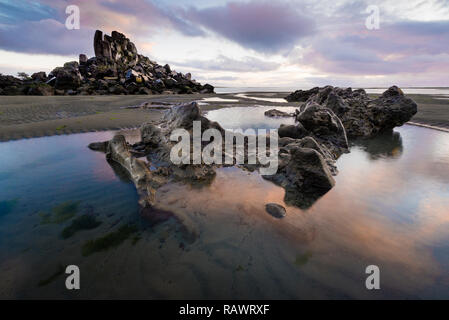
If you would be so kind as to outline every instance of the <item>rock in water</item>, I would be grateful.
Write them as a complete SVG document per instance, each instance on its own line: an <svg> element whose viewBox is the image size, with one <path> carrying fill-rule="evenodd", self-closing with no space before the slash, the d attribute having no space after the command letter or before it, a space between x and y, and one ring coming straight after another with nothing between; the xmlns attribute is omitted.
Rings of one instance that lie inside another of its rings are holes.
<svg viewBox="0 0 449 320"><path fill-rule="evenodd" d="M265 205L265 207L266 211L271 215L276 218L281 218L285 217L286 213L286 209L282 206L278 204L274 203L269 203Z"/></svg>
<svg viewBox="0 0 449 320"><path fill-rule="evenodd" d="M265 116L272 117L292 117L295 115L290 113L285 112L275 109L270 109L264 113Z"/></svg>
<svg viewBox="0 0 449 320"><path fill-rule="evenodd" d="M417 112L417 104L411 99L405 96L402 91L397 86L393 86L386 90L378 99L370 99L364 89L352 90L350 87L345 89L331 86L327 86L322 88L315 88L305 91L299 90L289 95L286 99L290 101L306 102L300 108L297 118L306 128L307 124L303 123L305 116L303 113L313 106L314 109L320 108L326 108L332 111L341 121L349 138L372 136L383 131L389 130L397 126L401 126L412 118Z"/></svg>

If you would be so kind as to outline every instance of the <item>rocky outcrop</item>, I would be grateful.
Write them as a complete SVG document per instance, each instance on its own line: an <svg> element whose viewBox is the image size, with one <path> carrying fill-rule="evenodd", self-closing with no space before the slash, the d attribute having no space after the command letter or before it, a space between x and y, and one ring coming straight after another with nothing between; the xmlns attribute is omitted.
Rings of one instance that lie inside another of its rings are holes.
<svg viewBox="0 0 449 320"><path fill-rule="evenodd" d="M379 97L375 99L370 98L363 89L353 90L350 88L343 89L337 87L328 86L321 88L316 88L306 91L300 90L288 96L289 101L293 101L306 102L301 105L296 119L303 124L305 115L312 110L315 114L317 109L325 109L329 110L339 118L344 127L349 138L372 136L377 134L383 131L390 130L397 126L400 126L411 119L417 112L417 104L411 99L405 96L401 89L396 86L392 86Z"/></svg>
<svg viewBox="0 0 449 320"><path fill-rule="evenodd" d="M43 72L39 72L26 79L21 79L11 76L0 76L0 94L7 95L48 95L52 94L69 95L144 94L152 94L171 93L175 94L214 93L214 87L208 84L202 85L193 79L190 73L184 74L175 71L167 64L163 66L138 53L136 46L124 34L114 31L110 35L103 35L102 31L97 30L94 37L94 44L95 57L89 58L84 54L79 54L79 61L67 62L64 66L53 69L48 76ZM45 84L50 86L53 90L40 88Z"/></svg>
<svg viewBox="0 0 449 320"><path fill-rule="evenodd" d="M319 87L315 87L309 90L298 90L290 94L286 97L284 98L289 102L304 102L308 100L311 96L318 93L320 89Z"/></svg>
<svg viewBox="0 0 449 320"><path fill-rule="evenodd" d="M265 179L269 180L282 187L286 190L284 201L289 204L305 209L309 207L319 198L329 191L336 184L332 176L337 173L335 165L335 156L324 146L319 144L314 138L308 136L301 139L285 138L281 138L279 142L280 147L278 156L279 160L278 170L276 174L269 176L264 176Z"/></svg>
<svg viewBox="0 0 449 320"><path fill-rule="evenodd" d="M275 109L270 109L264 113L265 116L272 117L291 117L295 114L285 112Z"/></svg>
<svg viewBox="0 0 449 320"><path fill-rule="evenodd" d="M177 105L167 110L162 122L144 124L141 128L141 141L132 145L128 144L120 134L110 141L90 144L89 147L94 150L105 151L108 159L120 164L130 175L141 195L141 206L152 206L155 201L154 197L156 189L163 183L174 180L180 180L188 183L197 182L209 183L214 178L216 167L233 164L206 164L201 160L197 165L191 162L175 164L170 160L170 153L173 147L177 142L170 139L175 130L181 128L187 131L193 137L193 122L198 120L201 124L201 133L209 129L217 129L223 139L221 146L223 153L223 163L226 156L225 148L226 132L218 123L209 120L203 116L200 108L196 102L185 104ZM304 208L308 207L321 196L331 189L335 182L332 175L336 174L334 153L324 144L320 143L311 136L306 136L300 139L285 137L279 140L278 170L275 174L262 176L286 189L286 202ZM262 165L258 163L253 165L239 165L242 169L255 170L260 169ZM190 139L190 159L193 159L193 143ZM202 141L201 150L211 141ZM137 160L138 157L146 157L146 161ZM157 166L157 170L149 169ZM236 164L235 157L232 163Z"/></svg>

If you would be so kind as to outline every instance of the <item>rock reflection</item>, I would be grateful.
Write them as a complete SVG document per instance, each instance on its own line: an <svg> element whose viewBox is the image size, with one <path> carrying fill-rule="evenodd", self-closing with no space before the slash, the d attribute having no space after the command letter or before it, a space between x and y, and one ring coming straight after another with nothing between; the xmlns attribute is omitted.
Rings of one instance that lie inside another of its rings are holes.
<svg viewBox="0 0 449 320"><path fill-rule="evenodd" d="M375 160L385 158L390 158L397 159L402 155L403 151L403 147L402 138L399 132L396 132L392 130L389 130L378 135L372 138L368 138L358 139L352 142L353 145L359 147L369 155L370 159Z"/></svg>
<svg viewBox="0 0 449 320"><path fill-rule="evenodd" d="M115 161L107 160L108 163L113 170L115 175L120 179L120 181L127 183L133 183L133 181L131 179L129 172L116 162Z"/></svg>

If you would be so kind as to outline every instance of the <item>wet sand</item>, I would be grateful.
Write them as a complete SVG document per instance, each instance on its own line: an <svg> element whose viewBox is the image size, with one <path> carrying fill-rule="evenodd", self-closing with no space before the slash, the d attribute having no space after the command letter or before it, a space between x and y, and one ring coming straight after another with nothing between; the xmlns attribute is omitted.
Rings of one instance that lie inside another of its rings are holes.
<svg viewBox="0 0 449 320"><path fill-rule="evenodd" d="M280 103L287 93L252 92L245 94L214 94L135 96L56 96L46 97L24 96L0 96L0 141L5 141L17 139L105 130L114 130L137 127L146 122L158 121L163 114L163 110L122 109L123 107L139 105L144 102L182 103L192 101L201 101L201 108L205 111L228 107L250 105L296 106L300 103ZM413 123L427 125L449 129L449 96L446 100L441 97L425 95L409 95L417 102L419 107L418 114L412 119ZM259 99L252 99L247 97L255 97ZM264 98L268 101L260 100Z"/></svg>

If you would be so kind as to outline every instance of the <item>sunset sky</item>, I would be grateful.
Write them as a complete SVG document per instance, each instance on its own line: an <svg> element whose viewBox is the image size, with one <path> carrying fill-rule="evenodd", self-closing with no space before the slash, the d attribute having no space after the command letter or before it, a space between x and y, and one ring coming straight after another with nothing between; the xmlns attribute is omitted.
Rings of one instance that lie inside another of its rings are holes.
<svg viewBox="0 0 449 320"><path fill-rule="evenodd" d="M169 63L177 71L192 73L197 80L219 86L307 87L330 84L340 86L388 86L395 84L402 86L449 86L449 0L343 1L328 0L324 1L301 0L283 1L153 0L0 0L0 73L15 75L19 70L31 73L42 70L47 72L69 60L77 60L80 52L93 57L93 35L97 28L109 33L114 30L124 33L135 43L140 53L146 55L161 64ZM76 5L80 7L81 30L68 30L65 26L67 5ZM370 31L365 25L369 5L377 5L380 13L380 29Z"/></svg>

